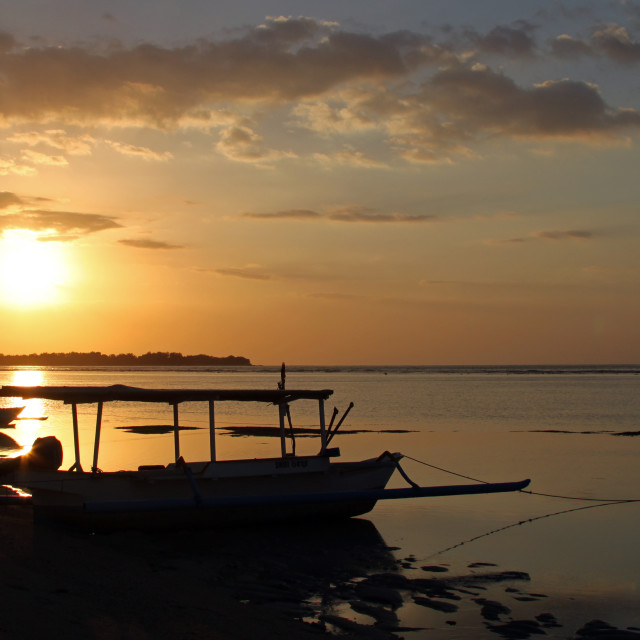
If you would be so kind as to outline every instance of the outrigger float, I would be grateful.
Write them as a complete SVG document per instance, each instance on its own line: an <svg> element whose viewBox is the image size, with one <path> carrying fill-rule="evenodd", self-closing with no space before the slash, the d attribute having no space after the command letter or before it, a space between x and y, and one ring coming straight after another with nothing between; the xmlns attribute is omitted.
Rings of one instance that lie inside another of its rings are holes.
<svg viewBox="0 0 640 640"><path fill-rule="evenodd" d="M371 511L378 500L517 491L526 487L530 481L421 487L412 482L400 467L401 454L385 452L376 458L353 462L336 462L340 449L328 447L347 414L334 426L335 411L328 426L325 420L325 401L333 394L332 390L285 390L283 373L282 381L275 390L215 389L149 389L117 385L102 387L4 386L0 388L0 397L46 399L71 404L75 461L69 470L61 470L63 455L61 443L53 436L38 438L28 454L0 460L0 483L30 492L35 518L95 529L219 527L230 524L359 516ZM104 404L109 402L164 403L172 406L175 460L167 465L144 465L129 471L102 472L97 466ZM280 432L280 456L268 458L218 460L216 453L215 424L215 404L221 402L258 402L277 407ZM186 402L207 402L209 410L209 460L187 463L180 454L179 406ZM318 403L320 450L317 455L297 455L289 408L291 403L305 400ZM77 405L97 404L93 458L90 470L86 472L81 465ZM385 489L395 469L408 481L407 488Z"/></svg>

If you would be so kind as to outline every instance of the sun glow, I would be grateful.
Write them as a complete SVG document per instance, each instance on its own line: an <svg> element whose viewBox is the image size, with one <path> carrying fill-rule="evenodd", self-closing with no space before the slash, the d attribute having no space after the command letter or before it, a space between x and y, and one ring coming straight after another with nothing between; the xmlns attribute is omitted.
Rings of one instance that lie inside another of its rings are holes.
<svg viewBox="0 0 640 640"><path fill-rule="evenodd" d="M60 243L40 241L38 234L25 230L6 230L0 243L0 300L6 305L22 307L30 307L55 303L60 301L63 287L67 284L69 277L67 261Z"/></svg>

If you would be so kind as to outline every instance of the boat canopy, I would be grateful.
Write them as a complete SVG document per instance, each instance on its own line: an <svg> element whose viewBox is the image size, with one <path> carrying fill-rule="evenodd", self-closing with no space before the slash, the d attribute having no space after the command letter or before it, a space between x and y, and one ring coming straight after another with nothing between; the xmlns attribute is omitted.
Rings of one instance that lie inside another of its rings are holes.
<svg viewBox="0 0 640 640"><path fill-rule="evenodd" d="M75 462L70 470L81 471L77 404L97 403L97 410L92 471L98 472L97 466L103 407L104 402L124 401L131 402L166 403L173 406L173 423L175 455L176 464L180 457L178 404L185 402L207 401L209 406L210 460L216 461L215 425L214 406L217 401L260 402L276 405L279 412L281 451L283 457L287 457L285 419L289 422L293 451L295 456L295 446L288 405L295 400L318 400L321 444L321 453L326 453L329 439L325 422L324 403L332 394L333 390L247 389L159 389L141 388L122 385L100 386L9 386L5 385L0 388L0 397L19 397L23 399L31 399L35 398L61 401L71 405L72 410Z"/></svg>
<svg viewBox="0 0 640 640"><path fill-rule="evenodd" d="M154 389L133 387L124 385L74 387L70 386L5 386L0 387L0 397L19 397L24 399L37 398L62 401L67 404L98 403L114 401L149 402L166 403L176 405L183 402L202 401L255 401L281 405L301 399L327 400L333 392L332 390L238 389Z"/></svg>

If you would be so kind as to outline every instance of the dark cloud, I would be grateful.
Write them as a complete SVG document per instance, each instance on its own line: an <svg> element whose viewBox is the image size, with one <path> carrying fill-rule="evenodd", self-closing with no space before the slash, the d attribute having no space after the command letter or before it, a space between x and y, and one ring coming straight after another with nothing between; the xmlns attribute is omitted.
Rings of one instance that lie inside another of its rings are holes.
<svg viewBox="0 0 640 640"><path fill-rule="evenodd" d="M381 37L347 32L329 24L307 18L270 20L241 37L220 42L200 41L195 45L171 49L145 43L130 49L114 47L105 51L97 51L79 47L33 47L0 54L0 72L3 78L0 93L5 118L17 117L37 120L53 116L78 121L100 118L115 121L143 121L166 125L206 105L233 100L258 100L288 101L318 95L343 83L362 80L402 77L416 61L425 62L429 57L425 37L391 34ZM434 58L441 58L441 50L434 50Z"/></svg>
<svg viewBox="0 0 640 640"><path fill-rule="evenodd" d="M588 40L577 39L565 34L559 36L550 42L551 54L561 57L597 56L604 56L618 63L628 65L640 62L640 42L632 38L627 29L616 24L598 25L594 28Z"/></svg>
<svg viewBox="0 0 640 640"><path fill-rule="evenodd" d="M632 64L640 61L640 42L634 41L624 27L613 24L597 28L593 33L591 37L591 41L596 48L612 59L624 64Z"/></svg>
<svg viewBox="0 0 640 640"><path fill-rule="evenodd" d="M86 235L92 233L121 227L114 217L97 214L34 210L27 210L19 213L0 215L0 231L11 229L23 229L38 232L56 232L60 237Z"/></svg>
<svg viewBox="0 0 640 640"><path fill-rule="evenodd" d="M633 110L615 110L608 107L596 87L588 83L568 80L550 81L528 88L521 88L510 78L486 68L461 68L441 71L425 84L421 98L424 105L439 113L447 114L449 121L446 127L435 129L436 135L464 138L481 134L545 137L589 137L599 134L611 133L628 126L640 127L640 113Z"/></svg>
<svg viewBox="0 0 640 640"><path fill-rule="evenodd" d="M500 25L495 27L483 36L472 30L467 30L465 35L478 50L485 53L498 54L510 57L528 57L534 55L536 48L535 41L532 34L535 30L534 26L526 22L522 21L512 26Z"/></svg>
<svg viewBox="0 0 640 640"><path fill-rule="evenodd" d="M163 241L159 241L148 239L122 239L117 241L123 245L136 248L149 249L178 249L185 248L181 245L171 244Z"/></svg>

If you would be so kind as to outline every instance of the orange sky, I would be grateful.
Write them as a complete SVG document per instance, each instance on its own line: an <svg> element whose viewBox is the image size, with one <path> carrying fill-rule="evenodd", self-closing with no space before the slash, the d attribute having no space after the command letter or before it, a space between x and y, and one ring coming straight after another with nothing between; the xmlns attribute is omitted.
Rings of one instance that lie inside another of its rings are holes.
<svg viewBox="0 0 640 640"><path fill-rule="evenodd" d="M393 4L380 0L297 4L295 13L281 0L266 10L264 3L110 2L108 13L93 3L31 1L6 7L0 41L0 332L0 353L101 350L105 353L163 351L248 356L255 364L393 364L640 363L638 213L640 198L638 135L640 128L640 3L535 2L465 1Z"/></svg>

